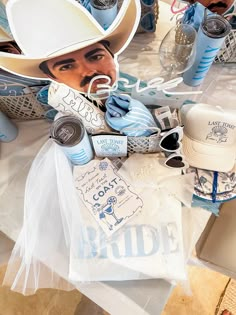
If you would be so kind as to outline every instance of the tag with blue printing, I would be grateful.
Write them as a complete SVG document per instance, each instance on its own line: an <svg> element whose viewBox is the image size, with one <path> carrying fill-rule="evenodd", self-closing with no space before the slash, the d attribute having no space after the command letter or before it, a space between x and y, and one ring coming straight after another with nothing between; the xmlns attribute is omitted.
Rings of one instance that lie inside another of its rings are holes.
<svg viewBox="0 0 236 315"><path fill-rule="evenodd" d="M94 149L96 156L101 157L118 157L127 156L127 136L117 135L106 135L102 134L104 135L96 135L92 136L92 141Z"/></svg>
<svg viewBox="0 0 236 315"><path fill-rule="evenodd" d="M125 224L135 215L140 212L143 206L143 201L127 181L120 176L110 160L106 158L100 161L98 160L94 160L83 166L75 167L74 172L75 186L81 199L102 230L104 231L107 236L111 235Z"/></svg>

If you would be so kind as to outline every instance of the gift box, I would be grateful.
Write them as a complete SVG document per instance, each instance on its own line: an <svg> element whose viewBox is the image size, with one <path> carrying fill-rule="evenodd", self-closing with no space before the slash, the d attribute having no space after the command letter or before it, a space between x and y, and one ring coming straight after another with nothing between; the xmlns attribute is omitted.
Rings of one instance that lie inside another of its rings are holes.
<svg viewBox="0 0 236 315"><path fill-rule="evenodd" d="M236 203L235 200L231 200L231 201L224 203L221 207L219 216L211 215L211 216L196 246L196 254L201 263L212 269L216 271L224 274L232 278L236 278L236 273L235 254L232 250L236 244L236 240L235 225L236 221L235 208Z"/></svg>

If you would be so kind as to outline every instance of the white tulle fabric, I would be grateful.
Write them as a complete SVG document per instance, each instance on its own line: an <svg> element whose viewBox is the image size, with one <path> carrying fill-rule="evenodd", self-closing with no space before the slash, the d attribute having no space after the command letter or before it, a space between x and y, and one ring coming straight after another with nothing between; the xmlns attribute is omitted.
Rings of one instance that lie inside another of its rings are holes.
<svg viewBox="0 0 236 315"><path fill-rule="evenodd" d="M66 290L73 289L73 285L64 280L68 280L69 268L69 257L72 250L70 237L72 226L72 214L75 210L77 214L76 218L77 228L79 231L77 239L78 242L86 240L86 236L80 222L78 201L75 197L71 165L64 154L56 144L49 140L42 148L36 157L33 163L27 178L25 194L24 213L24 220L23 227L13 250L8 266L3 285L10 285L13 290L26 294L32 294L39 288L58 288ZM83 244L76 243L78 247Z"/></svg>

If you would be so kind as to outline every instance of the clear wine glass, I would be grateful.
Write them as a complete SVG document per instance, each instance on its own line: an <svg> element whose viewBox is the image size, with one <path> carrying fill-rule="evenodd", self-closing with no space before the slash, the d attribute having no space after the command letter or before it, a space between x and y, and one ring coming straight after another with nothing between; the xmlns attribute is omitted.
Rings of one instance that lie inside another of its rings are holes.
<svg viewBox="0 0 236 315"><path fill-rule="evenodd" d="M192 26L188 24L181 24L179 23L171 29L165 36L161 43L159 50L159 56L161 65L170 77L178 75L183 73L191 67L195 59L196 53L196 45L195 45L197 34L196 30Z"/></svg>

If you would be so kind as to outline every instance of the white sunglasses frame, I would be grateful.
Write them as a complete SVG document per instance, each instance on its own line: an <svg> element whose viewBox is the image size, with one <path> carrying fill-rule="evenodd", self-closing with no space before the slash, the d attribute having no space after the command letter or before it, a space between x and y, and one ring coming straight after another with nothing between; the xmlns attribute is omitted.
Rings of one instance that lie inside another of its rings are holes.
<svg viewBox="0 0 236 315"><path fill-rule="evenodd" d="M161 138L159 144L160 149L165 152L173 152L178 153L178 152L180 153L182 147L182 143L180 141L182 140L183 136L183 127L179 126L178 126L174 128L165 133ZM179 137L177 141L179 144L179 145L178 149L172 150L164 149L166 148L162 147L161 142L167 137L171 134L173 134L174 133L178 133Z"/></svg>
<svg viewBox="0 0 236 315"><path fill-rule="evenodd" d="M166 167L170 168L171 169L185 169L189 167L189 163L188 165L187 161L185 161L185 156L180 153L181 152L175 151L174 153L169 155L165 161L164 163ZM172 159L176 157L180 157L182 159L181 161L184 165L181 167L176 167L167 165L167 162Z"/></svg>
<svg viewBox="0 0 236 315"><path fill-rule="evenodd" d="M178 126L172 129L167 132L165 132L160 141L159 144L160 149L165 152L170 153L171 153L167 158L164 163L166 167L173 169L184 169L189 167L189 165L185 159L185 156L181 154L181 151L182 145L181 141L183 137L183 128L182 126ZM167 137L171 134L173 134L174 133L178 133L179 137L177 141L179 145L178 149L172 150L165 149L165 148L161 146L161 142ZM183 167L174 167L167 165L168 161L176 157L180 157L182 160L181 162L184 164Z"/></svg>

